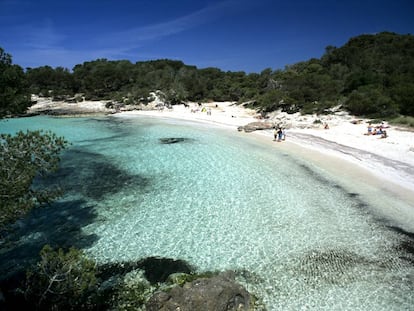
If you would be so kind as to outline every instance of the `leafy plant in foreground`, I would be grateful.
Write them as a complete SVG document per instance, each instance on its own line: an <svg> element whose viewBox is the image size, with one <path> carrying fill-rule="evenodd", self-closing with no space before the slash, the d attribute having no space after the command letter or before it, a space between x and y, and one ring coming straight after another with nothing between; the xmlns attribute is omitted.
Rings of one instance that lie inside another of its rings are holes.
<svg viewBox="0 0 414 311"><path fill-rule="evenodd" d="M81 251L71 247L66 253L61 249L55 251L49 245L45 245L40 253L41 259L34 268L27 273L27 282L25 292L26 300L35 303L37 309L42 310L86 310L93 309L95 305L94 300L97 286L96 269L95 262L84 256Z"/></svg>
<svg viewBox="0 0 414 311"><path fill-rule="evenodd" d="M57 137L54 133L38 131L28 131L25 133L21 131L15 135L5 134L0 134L0 230L3 231L6 226L14 222L26 214L29 210L38 205L45 203L49 203L59 195L58 189L34 189L32 185L35 177L41 177L57 169L59 161L59 152L66 147L68 143L61 137Z"/></svg>

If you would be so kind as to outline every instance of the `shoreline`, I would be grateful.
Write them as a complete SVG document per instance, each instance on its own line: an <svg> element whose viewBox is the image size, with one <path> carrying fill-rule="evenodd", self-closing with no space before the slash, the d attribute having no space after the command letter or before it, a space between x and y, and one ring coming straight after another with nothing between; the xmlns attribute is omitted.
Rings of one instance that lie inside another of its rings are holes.
<svg viewBox="0 0 414 311"><path fill-rule="evenodd" d="M357 181L361 180L361 186L369 184L388 192L392 193L405 200L412 206L414 215L414 131L406 131L392 126L387 128L388 137L382 140L379 135L366 135L369 119L358 119L343 112L333 111L328 115L305 115L276 112L270 113L266 119L262 119L257 111L243 107L232 102L188 103L184 105L175 105L170 108L162 107L144 110L122 110L115 112L104 107L106 103L102 101L94 102L86 101L75 104L61 103L54 103L47 99L39 99L38 103L30 108L29 112L39 112L58 109L62 109L74 112L94 112L105 113L113 117L125 117L142 116L180 120L217 126L237 131L239 127L243 127L250 123L258 124L263 123L280 126L286 129L286 141L280 142L273 142L273 129L264 129L242 134L254 136L273 148L278 148L284 151L316 163L322 168L332 171L335 176L346 175L353 171L351 178ZM327 123L330 129L324 128Z"/></svg>
<svg viewBox="0 0 414 311"><path fill-rule="evenodd" d="M315 128L301 128L293 126L287 129L287 140L279 143L273 143L273 130L259 130L245 134L254 136L278 145L287 145L294 144L299 147L317 152L322 156L337 158L357 166L361 169L369 172L380 180L395 184L414 194L414 144L411 151L409 145L399 146L393 138L404 133L404 137L395 138L414 143L414 133L393 129L388 131L392 133L392 138L381 139L364 135L364 125L356 126L345 120L337 121L337 125L327 130ZM208 115L199 113L192 113L183 109L177 111L173 109L168 111L130 111L113 114L117 117L138 115L159 118L166 118L205 123L234 129L252 122L261 122L254 118L252 112L245 112L243 108L234 109L226 115L213 115ZM344 128L348 129L354 127L352 131L344 132Z"/></svg>
<svg viewBox="0 0 414 311"><path fill-rule="evenodd" d="M340 166L347 164L355 166L362 170L369 172L372 177L372 181L377 180L377 184L385 182L387 184L391 183L403 188L414 195L414 166L404 161L374 153L372 151L360 149L346 144L342 144L304 131L295 131L293 129L289 135L289 142L314 153L319 153L319 157L331 158L335 158ZM270 136L265 134L265 136Z"/></svg>
<svg viewBox="0 0 414 311"><path fill-rule="evenodd" d="M375 208L374 212L378 217L387 219L393 223L401 225L404 230L414 233L414 152L407 148L407 144L414 141L414 133L390 128L391 138L381 139L364 135L365 125L354 126L346 117L335 120L336 123L331 125L329 130L317 128L302 128L293 126L287 129L287 136L286 141L278 142L273 141L273 130L259 130L249 133L242 133L260 140L270 148L277 148L297 158L308 162L324 171L349 192L374 201ZM251 122L259 122L252 112L239 107L233 107L229 105L227 113L212 111L211 116L201 112L193 113L184 108L172 109L165 111L131 111L114 114L113 117L124 117L145 116L155 118L165 118L213 125L237 131L237 128ZM395 148L381 150L381 154L372 151L379 147L386 148L389 144ZM401 138L401 142L394 140L395 136ZM345 129L350 129L350 133L344 133ZM343 180L352 181L346 185ZM332 138L338 138L335 142ZM402 152L405 147L407 151Z"/></svg>

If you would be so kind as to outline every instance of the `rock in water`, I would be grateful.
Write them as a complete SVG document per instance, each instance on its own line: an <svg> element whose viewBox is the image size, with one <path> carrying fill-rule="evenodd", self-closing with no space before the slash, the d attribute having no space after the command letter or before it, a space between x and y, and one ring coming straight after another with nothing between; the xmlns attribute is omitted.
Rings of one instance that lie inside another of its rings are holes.
<svg viewBox="0 0 414 311"><path fill-rule="evenodd" d="M200 278L191 282L185 283L183 287L177 286L173 287L169 292L164 292L160 291L155 293L149 300L146 305L146 310L151 311L165 311L170 310L193 311L203 310L204 311L244 311L253 310L253 305L252 298L248 291L242 285L235 283L234 273L230 272L225 272L210 278Z"/></svg>
<svg viewBox="0 0 414 311"><path fill-rule="evenodd" d="M187 138L177 137L179 138L175 138L171 137L173 138L160 138L159 141L163 144L171 144L185 141L186 139Z"/></svg>

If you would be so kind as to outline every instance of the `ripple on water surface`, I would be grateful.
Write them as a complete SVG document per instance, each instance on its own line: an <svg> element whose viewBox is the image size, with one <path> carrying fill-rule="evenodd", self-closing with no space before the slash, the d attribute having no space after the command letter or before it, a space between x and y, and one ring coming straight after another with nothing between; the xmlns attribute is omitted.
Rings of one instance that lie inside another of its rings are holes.
<svg viewBox="0 0 414 311"><path fill-rule="evenodd" d="M405 250L413 248L412 237L404 232L390 229L387 224L368 212L370 202L363 201L358 194L349 193L340 185L328 178L321 169L261 144L245 134L188 123L182 124L172 121L137 118L104 118L60 120L59 132L74 143L64 157L61 173L70 168L71 173L58 175L61 182L66 182L70 191L63 201L78 196L93 206L96 217L81 229L84 234L96 236L96 241L85 251L102 263L158 256L186 260L201 271L233 269L237 271L239 280L250 290L261 296L269 309L297 310L302 309L329 310L409 310L413 304L414 274L412 254ZM100 185L109 191L97 191Z"/></svg>

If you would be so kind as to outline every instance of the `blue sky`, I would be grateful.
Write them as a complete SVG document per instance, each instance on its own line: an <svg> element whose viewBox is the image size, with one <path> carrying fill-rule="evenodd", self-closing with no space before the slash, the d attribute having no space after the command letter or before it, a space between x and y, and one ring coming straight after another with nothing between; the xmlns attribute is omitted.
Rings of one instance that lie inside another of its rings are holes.
<svg viewBox="0 0 414 311"><path fill-rule="evenodd" d="M379 0L313 1L297 0L284 1L272 0L135 0L70 0L0 0L0 47L13 56L13 63L24 67L59 66L71 69L77 64L101 58L112 60L128 59L132 62L160 59L174 59L199 68L214 67L227 71L260 72L267 68L280 69L297 62L321 57L329 45L340 47L352 37L362 34L374 34L385 30L402 34L414 34L414 0L383 1Z"/></svg>

